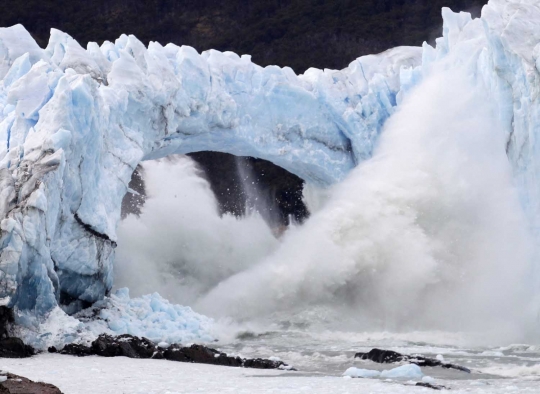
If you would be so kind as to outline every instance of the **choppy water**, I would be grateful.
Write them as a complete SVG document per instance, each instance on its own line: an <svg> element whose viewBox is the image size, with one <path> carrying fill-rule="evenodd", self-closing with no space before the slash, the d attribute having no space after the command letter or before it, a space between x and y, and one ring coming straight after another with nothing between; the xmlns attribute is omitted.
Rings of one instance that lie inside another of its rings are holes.
<svg viewBox="0 0 540 394"><path fill-rule="evenodd" d="M351 333L335 331L314 332L296 327L289 327L256 333L247 331L239 334L236 338L222 343L216 343L216 347L225 352L246 357L278 357L298 369L298 373L311 376L341 376L347 368L352 367L381 371L399 366L394 364L381 364L354 358L355 353L368 351L374 348L388 349L404 354L417 354L434 358L442 356L445 362L463 366L468 368L473 372L469 373L438 367L423 367L422 372L426 375L435 378L436 384L443 385L449 388L461 388L484 386L503 387L507 385L517 388L530 389L537 386L540 393L540 346L521 344L506 346L471 346L466 343L477 338L454 333L434 332L415 332L406 334L378 333Z"/></svg>

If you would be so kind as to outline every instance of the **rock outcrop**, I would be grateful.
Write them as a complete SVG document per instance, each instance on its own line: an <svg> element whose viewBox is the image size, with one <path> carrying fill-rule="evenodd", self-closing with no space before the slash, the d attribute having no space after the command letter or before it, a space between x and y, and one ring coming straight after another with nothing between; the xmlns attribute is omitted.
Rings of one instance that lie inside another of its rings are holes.
<svg viewBox="0 0 540 394"><path fill-rule="evenodd" d="M62 392L55 386L51 384L40 382L35 382L24 377L8 373L6 374L0 374L0 394L62 394Z"/></svg>
<svg viewBox="0 0 540 394"><path fill-rule="evenodd" d="M21 339L12 337L7 337L9 338L0 339L0 358L24 358L29 357L35 354L35 350L31 346L24 344Z"/></svg>
<svg viewBox="0 0 540 394"><path fill-rule="evenodd" d="M363 360L370 360L377 363L387 363L408 362L412 364L415 364L421 367L440 367L449 369L453 369L469 373L472 372L468 368L453 364L443 362L439 360L418 355L404 355L394 351L377 349L375 348L366 353L356 353L354 358L359 358Z"/></svg>
<svg viewBox="0 0 540 394"><path fill-rule="evenodd" d="M230 356L215 349L200 345L194 344L188 347L184 347L179 344L163 344L157 345L146 338L141 338L127 334L114 337L106 334L102 334L89 346L77 344L70 344L65 346L59 353L80 356L85 356L94 355L106 357L112 357L123 356L131 358L154 359L164 359L172 361L209 364L226 366L263 369L275 369L292 370L292 367L281 361L277 361L266 359L247 359ZM56 349L50 348L48 352L56 352Z"/></svg>

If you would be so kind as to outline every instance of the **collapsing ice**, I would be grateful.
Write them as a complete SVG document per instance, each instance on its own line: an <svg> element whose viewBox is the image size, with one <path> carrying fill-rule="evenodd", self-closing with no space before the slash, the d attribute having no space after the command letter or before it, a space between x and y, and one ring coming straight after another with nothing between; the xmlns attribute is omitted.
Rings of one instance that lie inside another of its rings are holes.
<svg viewBox="0 0 540 394"><path fill-rule="evenodd" d="M443 9L444 37L437 40L437 48L396 48L381 54L359 58L342 71L312 69L297 77L290 68L258 67L246 56L209 51L199 55L193 48L151 43L147 49L135 37L122 35L115 43L89 44L86 50L66 34L53 29L48 47L41 50L22 26L0 29L0 140L6 141L0 149L0 211L2 235L0 241L0 295L3 304L15 309L19 324L31 328L59 306L71 315L108 295L113 283L112 268L121 203L133 171L141 161L203 150L212 150L267 159L311 183L326 186L341 181L359 163L371 157L386 120L436 65L446 60L446 67L458 66L483 87L497 107L508 158L523 207L534 233L538 234L540 202L538 151L536 140L540 125L538 94L540 71L540 31L535 28L540 18L540 7L511 0L492 0L484 7L481 19L472 20L469 14Z"/></svg>

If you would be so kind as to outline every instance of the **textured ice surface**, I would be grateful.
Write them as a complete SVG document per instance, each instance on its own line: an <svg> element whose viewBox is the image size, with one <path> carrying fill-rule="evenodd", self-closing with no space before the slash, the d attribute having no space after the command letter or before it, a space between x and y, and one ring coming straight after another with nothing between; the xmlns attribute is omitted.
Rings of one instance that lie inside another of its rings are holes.
<svg viewBox="0 0 540 394"><path fill-rule="evenodd" d="M148 338L158 343L182 343L198 341L210 342L213 338L210 332L213 320L193 312L191 308L172 304L156 293L136 298L130 298L127 288L117 290L112 296L98 302L89 311L83 311L75 316L83 321L88 320L85 324L93 333L108 332L114 335L127 334ZM92 316L88 319L83 319L84 312L97 312L98 320Z"/></svg>
<svg viewBox="0 0 540 394"><path fill-rule="evenodd" d="M420 63L421 48L396 48L384 54L360 58L343 71L310 69L304 76L296 76L290 68L260 67L250 62L250 57L210 50L199 55L193 48L151 43L147 49L133 36L122 36L114 43L106 42L100 47L90 42L86 50L66 34L53 29L49 45L41 50L22 26L0 29L0 141L0 187L1 246L0 296L7 305L42 316L60 303L66 311L72 313L102 298L112 287L112 266L121 202L134 169L141 160L160 158L172 153L186 153L201 150L215 150L267 159L316 184L327 185L343 179L359 160L369 157L382 123L392 113L400 87L400 73Z"/></svg>
<svg viewBox="0 0 540 394"><path fill-rule="evenodd" d="M393 379L420 380L424 376L419 366L414 364L407 364L389 370L385 370L381 371L364 369L352 367L346 370L343 375L354 378L372 378Z"/></svg>
<svg viewBox="0 0 540 394"><path fill-rule="evenodd" d="M419 366L414 364L403 365L389 370L382 371L380 377L384 379L407 379L416 380L420 379L424 376Z"/></svg>
<svg viewBox="0 0 540 394"><path fill-rule="evenodd" d="M436 48L396 48L381 54L361 57L341 71L311 69L298 77L290 68L260 67L251 62L250 57L210 50L199 55L193 48L151 43L147 48L133 36L121 36L115 43L105 42L101 47L91 42L85 50L67 34L53 29L48 47L41 50L21 25L0 29L0 137L0 280L1 303L18 309L21 322L31 326L34 316L43 316L60 304L65 311L74 312L104 297L112 286L112 267L121 202L134 169L140 161L201 150L213 150L268 159L314 184L326 185L342 180L355 164L370 157L383 124L410 89L419 83L432 66L452 54L451 61L467 65L471 76L482 81L497 102L508 142L507 151L525 208L535 229L539 227L540 194L537 180L540 169L537 137L540 125L539 87L540 51L540 7L536 1L491 0L483 10L481 19L472 20L469 14L443 9L444 37L437 40Z"/></svg>
<svg viewBox="0 0 540 394"><path fill-rule="evenodd" d="M129 334L150 339L161 346L166 343L175 343L208 342L214 339L211 330L213 323L212 319L193 312L191 308L172 304L156 293L136 298L130 298L127 288L117 290L114 294L99 301L91 308L82 311L73 317L67 315L58 307L52 310L40 325L18 328L18 335L27 343L32 344L36 349L46 350L50 345L61 349L65 344L75 342L88 344L95 339L102 333L113 335Z"/></svg>

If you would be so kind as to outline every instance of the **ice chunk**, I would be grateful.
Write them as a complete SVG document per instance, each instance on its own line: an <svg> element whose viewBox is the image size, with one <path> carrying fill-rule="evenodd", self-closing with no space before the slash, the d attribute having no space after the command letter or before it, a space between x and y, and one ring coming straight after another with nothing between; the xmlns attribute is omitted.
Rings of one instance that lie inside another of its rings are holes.
<svg viewBox="0 0 540 394"><path fill-rule="evenodd" d="M110 296L97 303L93 307L82 311L73 317L68 315L58 307L54 308L41 322L37 327L19 327L17 333L25 342L37 349L44 350L51 346L61 348L66 344L74 342L87 344L95 339L102 333L113 335L129 334L141 337L145 337L157 343L160 348L167 348L172 343L201 342L211 342L214 338L212 334L213 320L202 315L195 313L191 308L172 304L157 294L148 295L137 298L130 298L128 289L124 288L119 290Z"/></svg>
<svg viewBox="0 0 540 394"><path fill-rule="evenodd" d="M422 378L422 382L426 383L433 384L435 383L435 379L433 377L429 376L425 376L423 377Z"/></svg>
<svg viewBox="0 0 540 394"><path fill-rule="evenodd" d="M136 298L130 298L128 289L124 288L117 291L109 297L97 303L89 310L83 311L75 316L84 321L86 328L97 335L102 332L107 332L114 335L129 334L141 337L145 337L157 343L161 347L168 347L169 343L208 342L213 340L212 331L213 320L197 313L188 307L172 304L156 293ZM91 317L97 313L100 318L96 320Z"/></svg>
<svg viewBox="0 0 540 394"><path fill-rule="evenodd" d="M381 372L380 377L386 379L399 379L416 380L420 379L424 376L419 366L415 364L408 364L389 370L385 370Z"/></svg>
<svg viewBox="0 0 540 394"><path fill-rule="evenodd" d="M352 367L346 370L343 375L348 376L354 378L375 378L380 377L381 373L380 371L363 369Z"/></svg>

